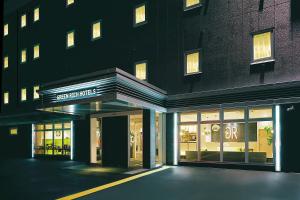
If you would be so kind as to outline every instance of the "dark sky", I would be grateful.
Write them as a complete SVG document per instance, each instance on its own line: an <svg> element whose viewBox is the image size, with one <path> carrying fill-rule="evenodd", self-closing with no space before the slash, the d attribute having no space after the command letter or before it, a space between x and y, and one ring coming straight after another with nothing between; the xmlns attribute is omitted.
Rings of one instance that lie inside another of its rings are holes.
<svg viewBox="0 0 300 200"><path fill-rule="evenodd" d="M4 12L5 14L10 12L27 3L33 0L4 0Z"/></svg>

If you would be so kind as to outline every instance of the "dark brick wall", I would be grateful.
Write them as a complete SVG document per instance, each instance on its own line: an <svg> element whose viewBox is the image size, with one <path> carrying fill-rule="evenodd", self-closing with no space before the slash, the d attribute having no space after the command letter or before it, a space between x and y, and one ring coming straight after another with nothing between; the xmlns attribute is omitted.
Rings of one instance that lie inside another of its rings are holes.
<svg viewBox="0 0 300 200"><path fill-rule="evenodd" d="M228 0L224 1L210 0L207 6L189 11L183 12L177 11L182 9L182 0L175 1L169 1L168 48L168 71L172 72L172 79L168 83L168 92L172 94L199 91L256 85L297 80L299 80L300 70L299 66L300 62L299 55L299 23L290 21L290 0L265 0L261 12L259 9L260 0ZM274 70L263 74L255 74L250 73L250 66L252 46L251 41L252 40L251 33L274 27L275 47L275 65ZM203 55L203 73L195 77L184 77L184 67L183 52L189 50L202 47Z"/></svg>

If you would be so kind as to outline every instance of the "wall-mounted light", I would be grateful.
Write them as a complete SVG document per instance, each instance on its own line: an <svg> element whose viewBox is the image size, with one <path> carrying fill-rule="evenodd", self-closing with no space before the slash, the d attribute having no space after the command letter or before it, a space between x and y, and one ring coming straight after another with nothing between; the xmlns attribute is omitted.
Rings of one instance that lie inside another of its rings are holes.
<svg viewBox="0 0 300 200"><path fill-rule="evenodd" d="M281 133L280 111L280 107L281 106L277 105L275 111L275 119L276 129L275 133L276 135L275 146L276 152L275 169L277 171L281 171Z"/></svg>
<svg viewBox="0 0 300 200"><path fill-rule="evenodd" d="M71 121L71 150L70 155L71 153L70 158L72 161L74 157L74 148L73 150L74 146L74 142L73 137L74 139L73 135L74 133L73 129L74 131L73 125L73 121Z"/></svg>
<svg viewBox="0 0 300 200"><path fill-rule="evenodd" d="M173 138L174 138L173 143L174 149L173 160L173 164L176 165L178 164L178 114L176 113L174 113L174 120L173 135L174 133Z"/></svg>
<svg viewBox="0 0 300 200"><path fill-rule="evenodd" d="M32 135L31 133L32 137L32 144L31 153L31 157L34 158L34 145L35 137L34 128L34 124L32 124Z"/></svg>

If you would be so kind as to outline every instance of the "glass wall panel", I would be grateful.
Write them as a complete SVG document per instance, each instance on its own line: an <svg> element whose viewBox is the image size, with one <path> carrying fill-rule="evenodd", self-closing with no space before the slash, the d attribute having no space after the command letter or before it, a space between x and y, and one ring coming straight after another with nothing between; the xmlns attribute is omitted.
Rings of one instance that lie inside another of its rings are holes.
<svg viewBox="0 0 300 200"><path fill-rule="evenodd" d="M130 115L130 136L129 134L130 140L130 161L129 163L130 167L141 167L143 163L143 115L139 114L141 115Z"/></svg>
<svg viewBox="0 0 300 200"><path fill-rule="evenodd" d="M53 153L53 131L46 131L45 134L45 144L46 150L45 154L50 155L54 154Z"/></svg>
<svg viewBox="0 0 300 200"><path fill-rule="evenodd" d="M63 135L63 131L61 130L54 130L54 155L62 155L63 139L62 141Z"/></svg>
<svg viewBox="0 0 300 200"><path fill-rule="evenodd" d="M249 119L267 118L272 118L272 108L252 108L254 109L249 109Z"/></svg>
<svg viewBox="0 0 300 200"><path fill-rule="evenodd" d="M273 122L271 121L261 121L257 122L253 122L249 123L248 127L249 139L249 162L252 163L273 163Z"/></svg>
<svg viewBox="0 0 300 200"><path fill-rule="evenodd" d="M220 161L220 138L221 128L220 124L201 124L201 136L200 141L201 151L201 155L200 157L202 161Z"/></svg>
<svg viewBox="0 0 300 200"><path fill-rule="evenodd" d="M180 128L180 159L183 161L197 161L198 159L198 149L197 145L198 125L196 124L194 125L181 125Z"/></svg>
<svg viewBox="0 0 300 200"><path fill-rule="evenodd" d="M70 155L71 149L71 131L69 130L64 130L64 134L63 147L63 151L64 155Z"/></svg>
<svg viewBox="0 0 300 200"><path fill-rule="evenodd" d="M210 111L208 112L201 112L201 120L202 122L209 121L216 121L220 120L220 112L218 111Z"/></svg>
<svg viewBox="0 0 300 200"><path fill-rule="evenodd" d="M223 160L229 162L245 162L245 123L225 123L223 126L224 130L223 139Z"/></svg>
<svg viewBox="0 0 300 200"><path fill-rule="evenodd" d="M224 113L224 120L233 120L244 119L245 117L245 113L244 109L227 109L229 110L225 110Z"/></svg>
<svg viewBox="0 0 300 200"><path fill-rule="evenodd" d="M34 143L34 154L44 154L45 152L44 137L44 132L42 131L38 132L36 132L35 135L34 140L35 138Z"/></svg>
<svg viewBox="0 0 300 200"><path fill-rule="evenodd" d="M162 139L163 133L163 126L162 128L163 123L162 114L160 113L156 113L156 164L161 165L163 162L163 137Z"/></svg>
<svg viewBox="0 0 300 200"><path fill-rule="evenodd" d="M183 113L181 114L180 115L180 122L197 122L197 113Z"/></svg>

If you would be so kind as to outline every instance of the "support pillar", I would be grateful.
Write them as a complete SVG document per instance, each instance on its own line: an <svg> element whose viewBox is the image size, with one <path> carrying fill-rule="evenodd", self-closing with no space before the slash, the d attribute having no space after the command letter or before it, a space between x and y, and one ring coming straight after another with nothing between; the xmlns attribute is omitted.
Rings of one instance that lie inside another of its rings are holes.
<svg viewBox="0 0 300 200"><path fill-rule="evenodd" d="M145 110L147 109L143 110L143 167L146 168L150 169L155 167L156 148L155 143L155 111L153 110Z"/></svg>

